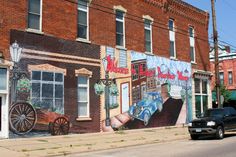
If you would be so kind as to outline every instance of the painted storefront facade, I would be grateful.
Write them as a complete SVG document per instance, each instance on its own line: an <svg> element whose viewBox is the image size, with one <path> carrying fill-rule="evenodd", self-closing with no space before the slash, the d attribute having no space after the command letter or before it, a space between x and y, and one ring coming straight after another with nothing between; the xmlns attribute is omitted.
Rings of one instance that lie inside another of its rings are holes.
<svg viewBox="0 0 236 157"><path fill-rule="evenodd" d="M185 124L193 119L192 80L192 70L191 63L180 61L172 60L165 58L133 51L126 51L103 46L101 49L102 58L107 58L108 62L107 66L110 78L117 80L116 84L119 90L119 94L116 99L116 103L118 103L117 109L111 109L111 128L116 129L122 126L130 129L134 128L153 127L176 125L181 124ZM104 96L101 96L101 102L102 120L105 120ZM104 121L102 121L102 131L108 131L113 129L105 127ZM122 87L127 84L129 94L125 95ZM118 55L121 51L126 53L126 57L122 58ZM119 65L121 59L126 61L127 65L125 66ZM105 72L101 68L101 78L105 78ZM129 100L124 104L125 100L128 96ZM110 49L117 54L110 53ZM125 105L126 110L123 109ZM110 65L113 65L111 69Z"/></svg>
<svg viewBox="0 0 236 157"><path fill-rule="evenodd" d="M96 81L100 79L100 46L89 44L82 44L75 41L71 41L43 35L38 35L16 30L11 30L11 43L17 40L18 44L23 48L22 50L21 59L18 65L22 73L25 73L24 78L19 78L17 84L16 101L11 100L14 104L10 106L10 130L14 133L21 134L28 133L29 125L34 122L28 121L29 120L35 117L35 123L32 127L32 131L49 131L52 135L73 133L94 132L100 131L100 116L99 97L95 96L93 85ZM26 111L19 114L29 116L27 121L27 123L18 124L15 119L17 115L17 110L24 110ZM56 131L58 123L63 123L70 129L60 133ZM32 107L27 107L21 103L14 106L15 102L20 102L27 103ZM35 113L32 115L30 108L33 108ZM29 85L25 85L28 83L24 80L29 80Z"/></svg>

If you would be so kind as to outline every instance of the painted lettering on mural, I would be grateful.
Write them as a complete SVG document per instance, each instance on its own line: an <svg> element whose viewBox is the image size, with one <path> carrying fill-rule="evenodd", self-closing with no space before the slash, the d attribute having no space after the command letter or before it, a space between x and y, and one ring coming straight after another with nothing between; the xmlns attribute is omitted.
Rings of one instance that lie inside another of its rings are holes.
<svg viewBox="0 0 236 157"><path fill-rule="evenodd" d="M175 75L170 73L169 70L165 73L163 71L162 72L160 67L159 67L157 67L158 74L158 78L171 79L175 79Z"/></svg>
<svg viewBox="0 0 236 157"><path fill-rule="evenodd" d="M142 77L143 76L149 77L153 77L155 74L155 70L149 70L145 68L144 68L142 64L141 63L138 67L138 70L137 68L136 70L134 65L132 65L131 74L134 75L138 75Z"/></svg>
<svg viewBox="0 0 236 157"><path fill-rule="evenodd" d="M118 62L113 59L109 56L107 56L107 62L108 60L107 69L110 73L111 72L123 74L128 74L129 73L129 69L128 68L118 67Z"/></svg>
<svg viewBox="0 0 236 157"><path fill-rule="evenodd" d="M183 73L179 71L177 71L178 77L179 80L186 81L189 79L187 76L183 76Z"/></svg>

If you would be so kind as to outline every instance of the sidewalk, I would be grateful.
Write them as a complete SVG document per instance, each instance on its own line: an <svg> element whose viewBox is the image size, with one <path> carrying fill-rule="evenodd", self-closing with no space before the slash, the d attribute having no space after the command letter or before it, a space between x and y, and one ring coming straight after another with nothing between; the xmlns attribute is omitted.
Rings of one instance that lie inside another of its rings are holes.
<svg viewBox="0 0 236 157"><path fill-rule="evenodd" d="M175 140L188 139L189 135L186 127L164 127L160 128L153 128L133 130L129 130L113 132L105 133L78 134L62 136L56 136L42 137L22 139L10 139L0 140L0 152L1 156L27 157L51 156L55 156L71 154L75 153L91 151L108 149L139 145L146 144L166 142Z"/></svg>

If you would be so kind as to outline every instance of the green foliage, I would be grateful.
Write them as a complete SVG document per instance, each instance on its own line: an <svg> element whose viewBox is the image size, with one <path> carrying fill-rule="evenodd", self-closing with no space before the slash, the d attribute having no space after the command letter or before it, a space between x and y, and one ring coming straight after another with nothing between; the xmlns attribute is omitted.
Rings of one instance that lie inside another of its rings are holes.
<svg viewBox="0 0 236 157"><path fill-rule="evenodd" d="M230 100L230 96L231 94L229 90L227 90L226 86L222 85L220 85L220 92L221 94L224 98L224 102L226 102L226 103ZM216 89L214 88L213 92L216 92Z"/></svg>

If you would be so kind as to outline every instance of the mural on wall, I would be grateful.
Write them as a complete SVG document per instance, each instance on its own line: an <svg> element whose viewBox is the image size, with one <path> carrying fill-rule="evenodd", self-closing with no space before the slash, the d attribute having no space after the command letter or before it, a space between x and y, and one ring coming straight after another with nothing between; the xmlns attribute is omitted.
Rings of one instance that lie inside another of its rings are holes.
<svg viewBox="0 0 236 157"><path fill-rule="evenodd" d="M48 105L47 100L50 102L52 100L48 98L43 101L39 101L39 96L42 92L41 90L47 91L47 97L50 96L51 88L49 81L43 85L40 89L40 82L36 82L39 80L35 78L35 73L40 74L38 78L42 78L41 77L41 72L36 71L38 72L32 73L33 75L31 80L27 78L26 74L20 75L24 76L17 80L16 93L16 99L11 106L9 112L9 116L10 130L14 133L18 135L24 135L28 133L32 130L43 131L47 131L53 135L63 135L68 134L70 126L69 117L63 115L63 109L59 106L57 110L53 110L52 105ZM57 73L55 75L51 75L53 81L58 79ZM57 87L56 88L57 97L61 90ZM38 101L35 101L36 98ZM35 82L33 81L38 80ZM51 86L54 88L56 87Z"/></svg>
<svg viewBox="0 0 236 157"><path fill-rule="evenodd" d="M174 125L186 123L192 119L192 101L191 97L192 93L191 80L191 64L186 62L171 60L166 58L149 55L132 51L131 54L131 69L129 69L131 72L131 83L130 81L132 92L132 103L129 108L128 112L123 113L113 117L111 117L111 127L114 129L124 126L131 129L147 127L169 126ZM106 127L102 129L107 132L108 130Z"/></svg>

